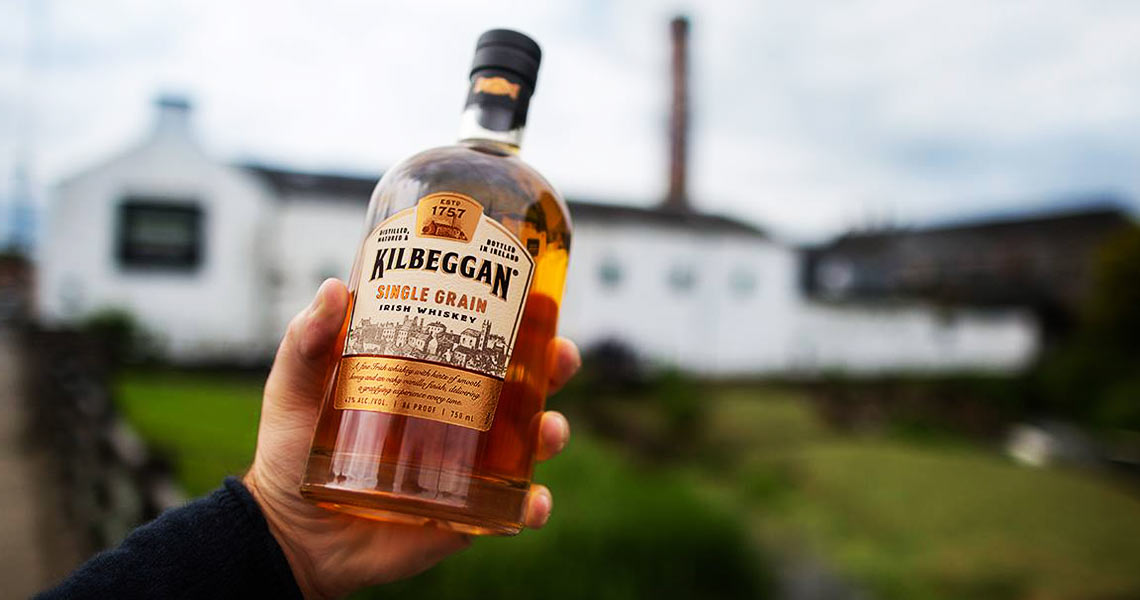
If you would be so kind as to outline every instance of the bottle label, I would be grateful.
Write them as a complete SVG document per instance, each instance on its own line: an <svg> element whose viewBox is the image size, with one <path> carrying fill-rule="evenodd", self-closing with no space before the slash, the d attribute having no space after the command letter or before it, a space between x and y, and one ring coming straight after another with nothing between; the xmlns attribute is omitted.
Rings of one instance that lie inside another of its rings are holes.
<svg viewBox="0 0 1140 600"><path fill-rule="evenodd" d="M373 230L363 243L358 288L336 384L334 407L338 409L364 410L412 416L484 431L490 429L521 320L534 269L534 260L515 235L500 223L484 215L481 203L461 193L441 192L422 197L415 206L392 215Z"/></svg>

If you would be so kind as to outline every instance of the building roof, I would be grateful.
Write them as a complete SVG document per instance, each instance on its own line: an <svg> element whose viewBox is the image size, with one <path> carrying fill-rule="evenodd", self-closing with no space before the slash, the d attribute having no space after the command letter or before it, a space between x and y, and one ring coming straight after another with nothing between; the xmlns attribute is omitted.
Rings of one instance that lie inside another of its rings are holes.
<svg viewBox="0 0 1140 600"><path fill-rule="evenodd" d="M1119 203L1097 201L1082 207L1078 206L1055 211L978 218L917 228L898 228L846 233L830 242L818 247L817 250L858 249L869 249L896 243L907 238L919 238L952 237L980 235L999 237L1010 235L1023 235L1046 236L1054 232L1070 233L1075 230L1114 228L1131 223L1132 219Z"/></svg>
<svg viewBox="0 0 1140 600"><path fill-rule="evenodd" d="M698 229L705 232L732 233L761 236L766 235L762 229L754 225L728 217L689 210L678 210L660 206L642 207L618 204L601 203L571 199L568 203L572 218L578 221L602 221L608 223L646 223L664 227L671 227L685 229Z"/></svg>
<svg viewBox="0 0 1140 600"><path fill-rule="evenodd" d="M704 232L730 233L759 236L765 236L765 232L759 227L733 218L690 210L679 210L659 206L643 207L578 199L568 199L567 203L573 220L625 224L636 223L683 229L698 229ZM261 179L283 199L290 200L298 196L334 198L366 204L381 174L370 175L300 171L254 163L238 165Z"/></svg>
<svg viewBox="0 0 1140 600"><path fill-rule="evenodd" d="M239 166L261 179L267 184L283 199L289 199L296 195L316 195L368 203L380 174L370 175L297 171L259 164L244 164Z"/></svg>
<svg viewBox="0 0 1140 600"><path fill-rule="evenodd" d="M865 300L899 297L922 298L951 304L1029 306L1065 318L1076 313L1093 284L1094 255L1105 240L1123 229L1134 226L1131 217L1119 204L1092 200L1037 214L1004 215L914 229L898 229L849 233L807 251L801 275L805 291L835 300Z"/></svg>

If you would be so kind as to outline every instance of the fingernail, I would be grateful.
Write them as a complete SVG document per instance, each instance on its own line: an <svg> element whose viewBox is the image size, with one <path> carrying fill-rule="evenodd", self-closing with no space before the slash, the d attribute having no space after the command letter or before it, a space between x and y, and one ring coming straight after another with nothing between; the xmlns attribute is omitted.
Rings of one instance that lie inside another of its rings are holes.
<svg viewBox="0 0 1140 600"><path fill-rule="evenodd" d="M545 514L538 525L539 528L547 523L552 513L553 503L552 497L549 491L545 489L543 489L538 492L536 500L539 505L540 513Z"/></svg>
<svg viewBox="0 0 1140 600"><path fill-rule="evenodd" d="M572 344L571 346L573 350L572 353L572 362L576 372L582 365L582 357L580 351L577 346Z"/></svg>
<svg viewBox="0 0 1140 600"><path fill-rule="evenodd" d="M322 296L318 295L317 297L310 306L309 312L311 317L315 317L319 316L324 307L325 302Z"/></svg>
<svg viewBox="0 0 1140 600"><path fill-rule="evenodd" d="M310 318L319 319L325 317L324 311L327 307L326 295L325 291L329 281L325 280L318 289L316 294L309 308Z"/></svg>
<svg viewBox="0 0 1140 600"><path fill-rule="evenodd" d="M569 370L571 374L575 373L581 368L582 360L580 354L576 351L570 355L569 360Z"/></svg>
<svg viewBox="0 0 1140 600"><path fill-rule="evenodd" d="M558 451L561 452L568 444L570 437L570 428L568 420L560 413L556 413L558 414L557 418L562 421L562 426L561 428L562 432L560 437Z"/></svg>

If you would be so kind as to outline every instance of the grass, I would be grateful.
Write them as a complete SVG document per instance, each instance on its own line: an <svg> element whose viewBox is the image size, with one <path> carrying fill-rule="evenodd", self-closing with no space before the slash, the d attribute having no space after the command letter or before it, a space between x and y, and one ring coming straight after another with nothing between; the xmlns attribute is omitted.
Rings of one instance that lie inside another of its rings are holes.
<svg viewBox="0 0 1140 600"><path fill-rule="evenodd" d="M827 431L804 402L801 395L777 388L742 388L734 387L718 391L708 418L711 442L732 447L735 453L770 456L774 453L784 453L828 436Z"/></svg>
<svg viewBox="0 0 1140 600"><path fill-rule="evenodd" d="M766 572L738 515L700 495L694 485L669 471L638 466L616 449L577 431L571 445L558 459L540 466L535 477L551 488L555 498L554 516L543 531L528 531L515 538L479 538L472 548L414 579L362 593L358 597L505 598L624 598L757 597L761 592ZM260 394L260 380L171 373L129 373L119 380L116 397L121 408L146 441L172 458L179 477L189 492L198 496L216 487L225 474L238 473L247 466L253 452Z"/></svg>
<svg viewBox="0 0 1140 600"><path fill-rule="evenodd" d="M883 598L1024 598L1047 599L1140 597L1140 503L1135 494L1094 473L1055 469L1034 470L1016 465L990 450L955 441L838 436L824 428L801 397L778 388L724 388L709 400L707 437L732 464L698 469L703 476L716 478L724 495L706 494L679 470L645 468L579 429L567 453L539 469L536 478L552 487L557 503L548 528L509 539L480 539L473 548L425 574L375 594L438 597L664 597L753 595L762 583L762 563L749 549L742 524L725 506L735 506L765 543L786 552L802 551L819 557L859 584ZM198 495L214 488L225 474L241 472L252 457L261 381L198 375L134 373L120 380L118 395L121 407L147 441L170 454L188 491Z"/></svg>
<svg viewBox="0 0 1140 600"><path fill-rule="evenodd" d="M119 378L116 388L116 402L122 412L151 446L172 460L180 481L187 492L194 496L202 495L217 487L225 476L244 472L253 457L260 406L262 380L253 377L161 372L134 372Z"/></svg>
<svg viewBox="0 0 1140 600"><path fill-rule="evenodd" d="M974 449L925 448L883 441L837 441L812 447L803 454L802 483L783 518L826 548L843 564L891 597L920 598L994 597L1073 598L1134 597L1140 593L1140 501L1107 482L1081 472L1027 469Z"/></svg>
<svg viewBox="0 0 1140 600"><path fill-rule="evenodd" d="M844 573L884 598L1117 598L1140 596L1140 498L1099 475L1062 469L1039 470L1021 467L988 450L942 440L926 443L910 439L840 437L823 431L804 402L786 396L736 393L717 405L713 421L726 427L724 435L741 443L740 431L758 432L739 466L740 492L759 529L771 545L797 546L825 558Z"/></svg>

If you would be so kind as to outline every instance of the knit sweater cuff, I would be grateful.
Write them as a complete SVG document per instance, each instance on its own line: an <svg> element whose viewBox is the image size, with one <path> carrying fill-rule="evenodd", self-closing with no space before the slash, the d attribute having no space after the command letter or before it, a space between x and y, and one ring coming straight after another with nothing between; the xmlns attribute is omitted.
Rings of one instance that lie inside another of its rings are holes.
<svg viewBox="0 0 1140 600"><path fill-rule="evenodd" d="M298 599L302 596L283 552L272 534L256 500L237 478L226 478L223 486L206 497L169 511L131 533L119 546L100 553L78 568L56 587L41 594L38 598L122 598L283 598Z"/></svg>
<svg viewBox="0 0 1140 600"><path fill-rule="evenodd" d="M234 515L236 534L235 539L247 541L248 559L258 572L266 575L267 582L275 582L279 587L275 590L265 590L275 592L275 597L289 597L302 598L285 555L270 530L260 506L238 477L226 477L222 488L214 492L214 497L227 514Z"/></svg>

